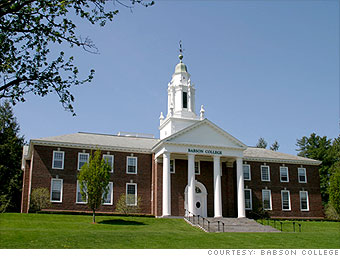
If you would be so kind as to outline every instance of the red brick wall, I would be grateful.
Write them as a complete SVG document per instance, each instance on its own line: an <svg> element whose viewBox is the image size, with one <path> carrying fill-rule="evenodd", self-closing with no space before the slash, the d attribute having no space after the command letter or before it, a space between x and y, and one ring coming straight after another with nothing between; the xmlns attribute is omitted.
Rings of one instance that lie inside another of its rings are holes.
<svg viewBox="0 0 340 256"><path fill-rule="evenodd" d="M267 163L270 168L270 182L261 181L261 175L260 166L264 164L263 162L251 162L249 161L246 163L251 165L251 181L245 181L245 187L252 189L253 203L253 209L262 204L262 189L267 188L271 190L272 198L272 210L268 213L273 217L289 217L312 218L320 218L324 217L320 192L320 180L317 166L309 165L305 165L302 167L306 168L307 183L298 183L298 169L302 165L288 164L284 166L288 167L289 177L289 182L280 182L280 172L279 168L284 165L277 163ZM291 209L290 211L282 211L281 190L286 189L290 191ZM309 201L309 211L300 211L300 202L299 191L303 190L308 191Z"/></svg>
<svg viewBox="0 0 340 256"><path fill-rule="evenodd" d="M60 150L65 152L64 169L60 170L52 169L53 150L57 150L57 147L39 146L34 146L34 156L32 176L32 190L39 187L46 187L50 192L51 178L55 178L57 174L61 180L63 178L63 198L62 203L52 203L51 210L72 210L81 211L88 210L87 206L83 204L76 204L76 185L78 170L77 172L78 153L83 151L82 149L64 148L60 148ZM114 155L114 171L109 180L113 182L113 205L103 205L97 210L104 212L113 212L120 195L126 192L126 183L137 183L138 196L142 197L141 212L147 214L151 214L151 185L152 163L152 155L150 154L134 153L133 155L138 158L137 165L137 174L126 174L126 157L131 155L131 153L110 151L110 155ZM86 153L91 153L91 150L85 150ZM106 154L107 150L101 153Z"/></svg>
<svg viewBox="0 0 340 256"><path fill-rule="evenodd" d="M22 189L21 208L21 213L27 213L28 211L28 204L29 198L28 200L29 194L29 186L30 170L30 166L31 162L32 161L28 160L26 161L25 162L25 167L23 175L23 185Z"/></svg>

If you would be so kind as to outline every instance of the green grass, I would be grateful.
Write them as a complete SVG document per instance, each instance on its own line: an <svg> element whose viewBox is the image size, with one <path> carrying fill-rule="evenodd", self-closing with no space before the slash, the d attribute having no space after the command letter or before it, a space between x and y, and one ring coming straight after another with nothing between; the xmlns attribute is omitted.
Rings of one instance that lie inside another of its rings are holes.
<svg viewBox="0 0 340 256"><path fill-rule="evenodd" d="M158 219L147 217L98 216L96 219L99 224L91 224L92 217L88 215L37 214L27 214L5 213L0 215L0 248L113 248L233 248L340 248L340 222L302 222L302 233L285 232L279 233L206 233L189 225L183 219Z"/></svg>

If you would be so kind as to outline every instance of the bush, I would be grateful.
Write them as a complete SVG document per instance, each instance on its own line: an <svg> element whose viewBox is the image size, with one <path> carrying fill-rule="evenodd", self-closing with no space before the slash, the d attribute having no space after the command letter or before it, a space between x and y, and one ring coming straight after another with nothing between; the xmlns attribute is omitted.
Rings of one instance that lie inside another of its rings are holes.
<svg viewBox="0 0 340 256"><path fill-rule="evenodd" d="M50 201L50 195L48 189L44 188L37 188L33 190L31 194L30 206L30 210L36 212L36 211L40 211L42 209L49 208L51 204Z"/></svg>
<svg viewBox="0 0 340 256"><path fill-rule="evenodd" d="M141 209L140 210L141 198L140 196L137 196L137 204L135 205L127 205L126 201L131 201L127 196L126 198L126 194L122 194L119 198L119 199L116 206L116 210L118 213L125 214L132 214L139 213ZM134 197L133 195L129 195L129 196Z"/></svg>
<svg viewBox="0 0 340 256"><path fill-rule="evenodd" d="M329 202L326 207L325 210L325 214L327 219L332 220L340 220L340 216L339 214L331 203Z"/></svg>

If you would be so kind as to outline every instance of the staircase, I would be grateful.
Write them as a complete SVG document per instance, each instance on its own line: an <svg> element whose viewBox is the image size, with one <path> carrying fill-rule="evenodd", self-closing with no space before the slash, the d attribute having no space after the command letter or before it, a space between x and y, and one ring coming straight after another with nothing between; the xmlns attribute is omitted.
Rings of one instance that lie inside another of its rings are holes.
<svg viewBox="0 0 340 256"><path fill-rule="evenodd" d="M190 217L185 217L185 220L190 224L198 227L203 230L207 232L280 232L280 231L270 226L258 224L255 220L246 218L205 218L198 216L192 216Z"/></svg>

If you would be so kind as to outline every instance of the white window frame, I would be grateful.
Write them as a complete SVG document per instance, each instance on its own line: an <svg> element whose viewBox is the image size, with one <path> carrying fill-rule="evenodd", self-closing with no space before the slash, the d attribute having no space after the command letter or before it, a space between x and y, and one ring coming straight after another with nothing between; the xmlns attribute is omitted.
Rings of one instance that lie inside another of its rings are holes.
<svg viewBox="0 0 340 256"><path fill-rule="evenodd" d="M108 187L109 185L109 191L111 191L110 197L110 201L109 203L105 203L103 199L103 201L102 205L113 205L113 182L109 182ZM104 194L103 192L103 196L104 198Z"/></svg>
<svg viewBox="0 0 340 256"><path fill-rule="evenodd" d="M286 190L281 190L281 197L282 211L291 211L291 202L290 195L290 191ZM283 193L288 193L288 199L289 207L288 209L284 209L283 206Z"/></svg>
<svg viewBox="0 0 340 256"><path fill-rule="evenodd" d="M300 210L303 211L309 211L309 200L308 191L301 191L299 192L300 202ZM302 207L301 194L303 193L307 194L306 195L307 205L307 209L302 209Z"/></svg>
<svg viewBox="0 0 340 256"><path fill-rule="evenodd" d="M52 178L51 181L51 185L50 198L50 202L59 203L63 202L62 201L63 195L63 179ZM54 181L61 181L60 199L61 200L52 200L53 184Z"/></svg>
<svg viewBox="0 0 340 256"><path fill-rule="evenodd" d="M79 180L77 180L76 193L76 204L87 204L87 200L88 202L87 197L86 195L86 200L82 202L79 202L78 199L79 199L78 196L78 189L79 187L79 191L80 193L80 189Z"/></svg>
<svg viewBox="0 0 340 256"><path fill-rule="evenodd" d="M63 151L59 151L59 150L57 151L53 151L52 167L52 169L62 169L60 170L64 169L64 160L65 152ZM62 166L61 168L57 167L54 166L55 154L56 153L62 153Z"/></svg>
<svg viewBox="0 0 340 256"><path fill-rule="evenodd" d="M194 164L194 169L195 175L200 175L200 161L195 161ZM196 162L198 165L198 172L196 172Z"/></svg>
<svg viewBox="0 0 340 256"><path fill-rule="evenodd" d="M131 206L136 206L137 204L137 183L126 183L126 205ZM134 185L135 187L135 203L133 204L129 204L127 203L128 189L128 185Z"/></svg>
<svg viewBox="0 0 340 256"><path fill-rule="evenodd" d="M137 174L138 164L138 158L133 156L127 156L126 161L126 173L129 174ZM129 160L130 158L134 158L136 161L136 165L135 172L129 172L128 168L129 164Z"/></svg>
<svg viewBox="0 0 340 256"><path fill-rule="evenodd" d="M245 181L250 181L251 179L251 168L249 164L243 164L243 176ZM246 165L249 169L248 168L249 172L249 179L246 179L244 175L244 167L246 167Z"/></svg>
<svg viewBox="0 0 340 256"><path fill-rule="evenodd" d="M109 172L113 173L114 171L114 155L104 154L103 153L103 158L105 161L105 157L111 157L112 159L112 163L110 167L111 167L111 171Z"/></svg>
<svg viewBox="0 0 340 256"><path fill-rule="evenodd" d="M175 172L175 159L171 159L170 162L170 173L174 174ZM172 162L172 167L173 167L171 171L171 164Z"/></svg>
<svg viewBox="0 0 340 256"><path fill-rule="evenodd" d="M298 182L301 183L307 183L307 177L306 168L304 168L300 167L299 169L298 167ZM305 181L300 181L300 176L299 171L301 170L305 171L304 172Z"/></svg>
<svg viewBox="0 0 340 256"><path fill-rule="evenodd" d="M78 171L82 168L79 168L80 160L80 155L87 155L87 163L89 163L89 156L90 158L89 153L87 153L79 152L78 155L77 169Z"/></svg>
<svg viewBox="0 0 340 256"><path fill-rule="evenodd" d="M272 210L272 199L271 190L267 189L262 189L262 205L264 210ZM270 208L264 208L264 193L265 191L269 191L269 196L270 198L269 197L270 204Z"/></svg>
<svg viewBox="0 0 340 256"><path fill-rule="evenodd" d="M261 181L263 181L270 182L270 166L266 165L261 165L260 169L261 171ZM268 170L268 180L265 180L263 179L262 170L263 167L266 167Z"/></svg>
<svg viewBox="0 0 340 256"><path fill-rule="evenodd" d="M284 166L280 166L280 182L287 182L285 183L289 182L289 171L288 167ZM282 174L281 176L282 172L282 171L284 168L287 172L287 181L282 180Z"/></svg>
<svg viewBox="0 0 340 256"><path fill-rule="evenodd" d="M244 191L249 191L250 193L250 206L251 207L247 208L245 203L245 211L246 210L252 210L252 190L250 189L244 189ZM245 198L245 202L246 202L246 196ZM247 194L245 193L244 193L245 195Z"/></svg>

